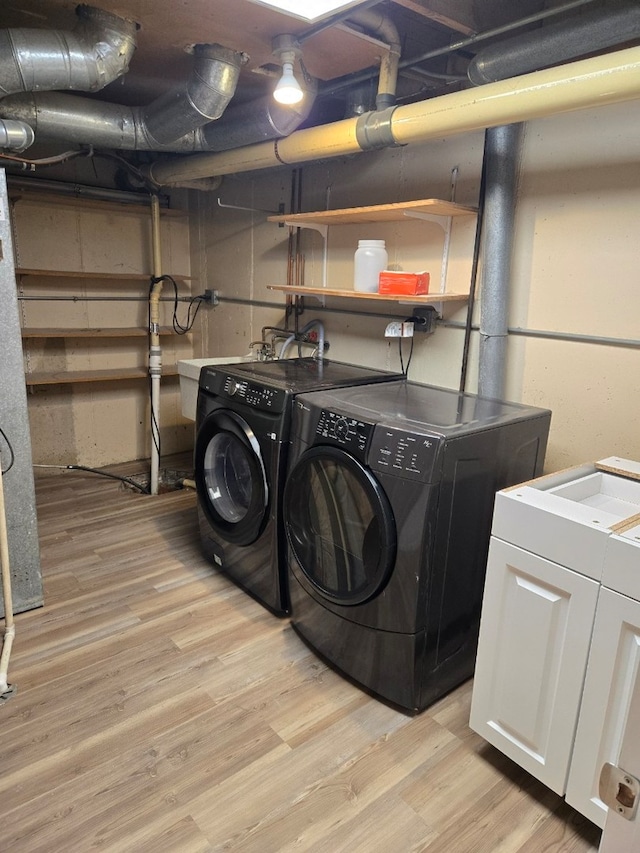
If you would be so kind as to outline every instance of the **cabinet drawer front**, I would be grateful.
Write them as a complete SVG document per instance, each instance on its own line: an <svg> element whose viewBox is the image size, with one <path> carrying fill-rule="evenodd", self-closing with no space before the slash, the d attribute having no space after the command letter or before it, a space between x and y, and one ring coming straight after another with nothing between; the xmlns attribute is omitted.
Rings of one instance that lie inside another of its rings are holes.
<svg viewBox="0 0 640 853"><path fill-rule="evenodd" d="M493 537L490 547L470 722L472 728L557 793L564 793L584 676L599 586L597 582Z"/></svg>

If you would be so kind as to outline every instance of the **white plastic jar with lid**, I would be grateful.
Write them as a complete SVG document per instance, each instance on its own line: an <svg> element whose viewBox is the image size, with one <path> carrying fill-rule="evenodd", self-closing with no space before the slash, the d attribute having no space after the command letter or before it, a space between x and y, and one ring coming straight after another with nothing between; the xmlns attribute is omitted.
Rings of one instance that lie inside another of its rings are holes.
<svg viewBox="0 0 640 853"><path fill-rule="evenodd" d="M357 249L354 256L354 291L374 293L378 292L379 276L380 272L388 267L388 257L384 240L359 240Z"/></svg>

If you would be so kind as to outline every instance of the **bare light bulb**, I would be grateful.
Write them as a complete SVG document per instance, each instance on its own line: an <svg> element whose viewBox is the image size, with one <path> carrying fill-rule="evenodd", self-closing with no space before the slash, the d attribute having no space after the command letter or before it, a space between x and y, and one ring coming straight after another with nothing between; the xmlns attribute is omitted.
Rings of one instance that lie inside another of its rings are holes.
<svg viewBox="0 0 640 853"><path fill-rule="evenodd" d="M276 101L285 105L293 105L298 103L303 99L304 94L293 73L293 63L285 60L282 65L283 72L281 77L275 87L273 94Z"/></svg>

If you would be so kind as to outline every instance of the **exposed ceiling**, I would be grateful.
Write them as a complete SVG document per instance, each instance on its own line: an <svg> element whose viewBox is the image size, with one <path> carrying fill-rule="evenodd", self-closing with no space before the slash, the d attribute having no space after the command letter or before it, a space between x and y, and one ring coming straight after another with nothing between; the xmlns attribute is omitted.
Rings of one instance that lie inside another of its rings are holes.
<svg viewBox="0 0 640 853"><path fill-rule="evenodd" d="M14 79L0 102L0 119L17 119L34 140L75 147L74 156L92 148L124 150L132 163L146 164L164 151L176 154L239 148L262 139L281 140L297 127L315 126L366 113L364 118L385 107L375 101L380 68L389 60L390 31L398 34L400 58L395 104L424 101L447 92L484 83L489 79L503 79L604 50L615 50L628 40L640 42L640 4L635 0L367 0L323 28L248 0L92 0L90 6L137 23L136 46L127 72L91 95L92 86L65 86L80 92L55 93L59 78L51 73L44 84L30 78L32 65L48 66L49 50L56 55L58 70L67 63L82 73L84 61L94 63L104 44L92 44L91 56L66 44L66 37L78 24L76 0L0 0L0 38L10 32L0 45ZM290 113L276 121L267 108L268 117L257 119L259 101L272 103L270 93L281 70L273 51L273 39L286 34L300 40L305 70L318 81L318 95L289 127ZM247 56L237 84L229 89L230 107L221 118L191 104L190 79L201 72L194 64L193 46L215 43ZM502 76L486 77L476 69L486 60L475 55L494 43ZM40 40L32 58L28 46L35 36L21 38L18 28L64 33L58 40ZM197 119L192 128L178 131L183 109ZM170 126L163 111L168 107L178 121L173 135L164 133ZM379 27L370 25L372 17L386 22ZM0 93L3 89L3 68L0 54ZM617 9L624 10L609 28ZM513 37L519 38L515 47L506 43ZM395 103L392 90L386 105ZM225 134L223 143L215 134ZM247 138L247 127L255 136ZM4 162L12 157L0 154Z"/></svg>
<svg viewBox="0 0 640 853"><path fill-rule="evenodd" d="M260 68L274 64L271 39L282 33L298 35L311 29L308 23L245 0L93 0L90 4L139 23L136 51L127 75L106 89L99 97L116 102L143 105L165 91L172 82L185 79L191 66L188 50L196 43L218 43L248 55L236 96L242 100L265 85L264 75L259 75ZM376 10L383 10L396 25L401 37L403 59L449 44L455 40L525 16L544 7L544 0L387 0L375 5ZM325 81L378 66L383 47L379 41L344 25L338 25L320 32L303 42L303 59L310 74ZM75 0L4 0L0 5L0 28L21 27L70 30L76 25ZM439 73L445 66L442 60L433 66Z"/></svg>

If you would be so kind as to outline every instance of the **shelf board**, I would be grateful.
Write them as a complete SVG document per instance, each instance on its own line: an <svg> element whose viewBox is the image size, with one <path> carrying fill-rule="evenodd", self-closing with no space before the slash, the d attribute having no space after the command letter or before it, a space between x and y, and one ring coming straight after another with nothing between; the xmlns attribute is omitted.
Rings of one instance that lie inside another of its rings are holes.
<svg viewBox="0 0 640 853"><path fill-rule="evenodd" d="M444 217L468 215L474 215L478 212L476 208L438 199L424 199L397 203L314 212L283 215L269 216L268 221L277 223L304 226L306 224L317 224L324 225L372 222L399 221L406 219L413 213Z"/></svg>
<svg viewBox="0 0 640 853"><path fill-rule="evenodd" d="M137 327L91 328L42 328L26 327L21 330L23 339L68 338L112 338L147 337L149 333L146 328ZM159 332L161 336L171 335L173 331L168 327L162 327Z"/></svg>
<svg viewBox="0 0 640 853"><path fill-rule="evenodd" d="M144 204L144 196L139 204L129 201L92 199L81 196L61 194L54 191L46 192L38 189L16 188L9 185L8 192L10 199L15 202L28 201L44 204L48 203L57 206L65 206L83 209L89 209L102 210L112 214L115 208L123 212L146 213L150 215L150 204ZM188 211L160 206L160 217L183 218L190 216Z"/></svg>
<svg viewBox="0 0 640 853"><path fill-rule="evenodd" d="M112 381L119 381L144 378L149 376L147 367L136 367L132 368L92 370L49 372L34 372L24 375L27 387L60 384L67 384ZM170 377L179 375L177 365L170 365L162 368L162 377Z"/></svg>
<svg viewBox="0 0 640 853"><path fill-rule="evenodd" d="M334 289L318 287L303 287L284 285L267 285L269 290L277 291L305 296L306 295L347 298L362 300L382 301L400 303L408 303L418 305L445 302L463 302L468 300L469 294L447 292L422 295L393 295L363 292L341 289Z"/></svg>
<svg viewBox="0 0 640 853"><path fill-rule="evenodd" d="M36 277L56 279L62 278L71 279L98 280L107 280L124 282L129 281L142 281L149 282L151 278L151 274L141 273L117 273L86 271L73 271L51 270L24 268L15 268L16 275L31 277ZM172 274L172 278L178 281L186 281L191 280L191 276L177 275Z"/></svg>

